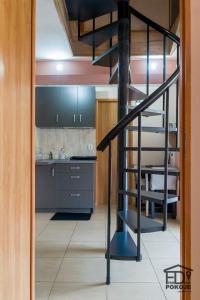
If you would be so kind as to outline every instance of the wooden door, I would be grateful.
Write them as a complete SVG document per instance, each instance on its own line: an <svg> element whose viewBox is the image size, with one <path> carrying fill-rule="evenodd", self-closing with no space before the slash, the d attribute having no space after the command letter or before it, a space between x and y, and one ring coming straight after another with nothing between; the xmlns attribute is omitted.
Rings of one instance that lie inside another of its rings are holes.
<svg viewBox="0 0 200 300"><path fill-rule="evenodd" d="M31 291L35 291L33 285L34 277L33 271L34 265L34 248L33 241L34 229L33 224L34 200L34 147L33 143L34 129L34 101L33 88L34 74L33 70L34 60L34 0L1 0L0 3L0 300L34 300L34 295L31 296Z"/></svg>
<svg viewBox="0 0 200 300"><path fill-rule="evenodd" d="M97 100L97 126L96 124L97 131L97 146L104 137L113 127L117 122L117 100ZM102 204L106 204L108 200L108 148L103 152L97 152L98 161L97 162L97 192L96 197L97 201L97 205ZM117 140L112 141L112 175L113 173L112 180L113 185L112 202L116 203L117 179Z"/></svg>

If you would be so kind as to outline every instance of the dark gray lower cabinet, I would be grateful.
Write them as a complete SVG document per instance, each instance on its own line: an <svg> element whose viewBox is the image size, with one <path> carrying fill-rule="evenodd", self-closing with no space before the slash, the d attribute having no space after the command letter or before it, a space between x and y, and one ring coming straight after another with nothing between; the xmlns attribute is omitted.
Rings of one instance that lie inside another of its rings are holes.
<svg viewBox="0 0 200 300"><path fill-rule="evenodd" d="M55 174L55 166L53 165L37 165L36 168L36 209L39 210L45 210L54 207L55 203L56 192L55 187L56 189Z"/></svg>
<svg viewBox="0 0 200 300"><path fill-rule="evenodd" d="M44 166L36 165L36 211L53 211L62 212L70 210L76 210L93 211L95 202L95 163L66 163L60 164L53 164L50 166L46 165Z"/></svg>

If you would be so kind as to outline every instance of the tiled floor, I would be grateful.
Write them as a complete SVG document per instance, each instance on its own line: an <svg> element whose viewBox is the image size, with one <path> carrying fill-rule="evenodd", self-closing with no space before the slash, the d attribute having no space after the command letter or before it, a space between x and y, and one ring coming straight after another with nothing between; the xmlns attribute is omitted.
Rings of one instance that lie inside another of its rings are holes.
<svg viewBox="0 0 200 300"><path fill-rule="evenodd" d="M168 231L146 234L142 234L142 250L143 260L140 262L128 261L111 261L112 284L108 286L105 285L106 264L105 262L106 226L106 211L104 207L99 207L93 215L90 221L50 221L52 214L46 213L40 214L36 214L36 300L129 300L133 299L138 300L160 300L164 299L175 300L181 299L178 292L166 292L165 285L165 281L163 269L179 263L180 257L179 253L180 251L179 225L177 221L173 220L169 220ZM114 232L115 222L113 217L112 231ZM135 240L135 235L131 234Z"/></svg>

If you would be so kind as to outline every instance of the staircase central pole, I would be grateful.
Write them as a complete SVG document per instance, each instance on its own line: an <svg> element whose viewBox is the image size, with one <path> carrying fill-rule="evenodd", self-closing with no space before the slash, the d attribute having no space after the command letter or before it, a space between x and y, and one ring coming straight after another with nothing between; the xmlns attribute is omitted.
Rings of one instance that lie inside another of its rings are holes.
<svg viewBox="0 0 200 300"><path fill-rule="evenodd" d="M128 97L129 71L130 53L130 29L129 6L129 0L118 0L118 31L119 53L119 71L118 100L118 121L122 119L127 113ZM127 185L127 173L123 172L126 167L127 163L126 152L124 151L127 141L127 133L125 129L118 137L118 151L117 155L118 163L118 189L122 190L126 189ZM118 211L123 211L127 209L128 203L127 196L122 195L118 195L118 199L117 208ZM117 231L122 231L126 230L126 226L122 220L117 216Z"/></svg>

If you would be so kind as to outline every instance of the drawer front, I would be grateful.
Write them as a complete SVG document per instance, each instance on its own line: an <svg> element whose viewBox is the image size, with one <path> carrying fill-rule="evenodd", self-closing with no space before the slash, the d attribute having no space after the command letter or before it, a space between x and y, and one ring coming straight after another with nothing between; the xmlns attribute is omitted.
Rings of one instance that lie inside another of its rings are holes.
<svg viewBox="0 0 200 300"><path fill-rule="evenodd" d="M64 164L56 164L55 171L56 169L56 173L91 173L93 171L93 167L94 167L92 163L89 164L85 163L70 163L66 164L62 163Z"/></svg>
<svg viewBox="0 0 200 300"><path fill-rule="evenodd" d="M67 173L57 173L56 176L56 190L92 190L95 188L93 187L94 181L93 174L91 173Z"/></svg>
<svg viewBox="0 0 200 300"><path fill-rule="evenodd" d="M70 190L72 191L57 191L56 194L56 202L55 204L56 208L93 208L94 204L94 192L92 191L76 191Z"/></svg>

